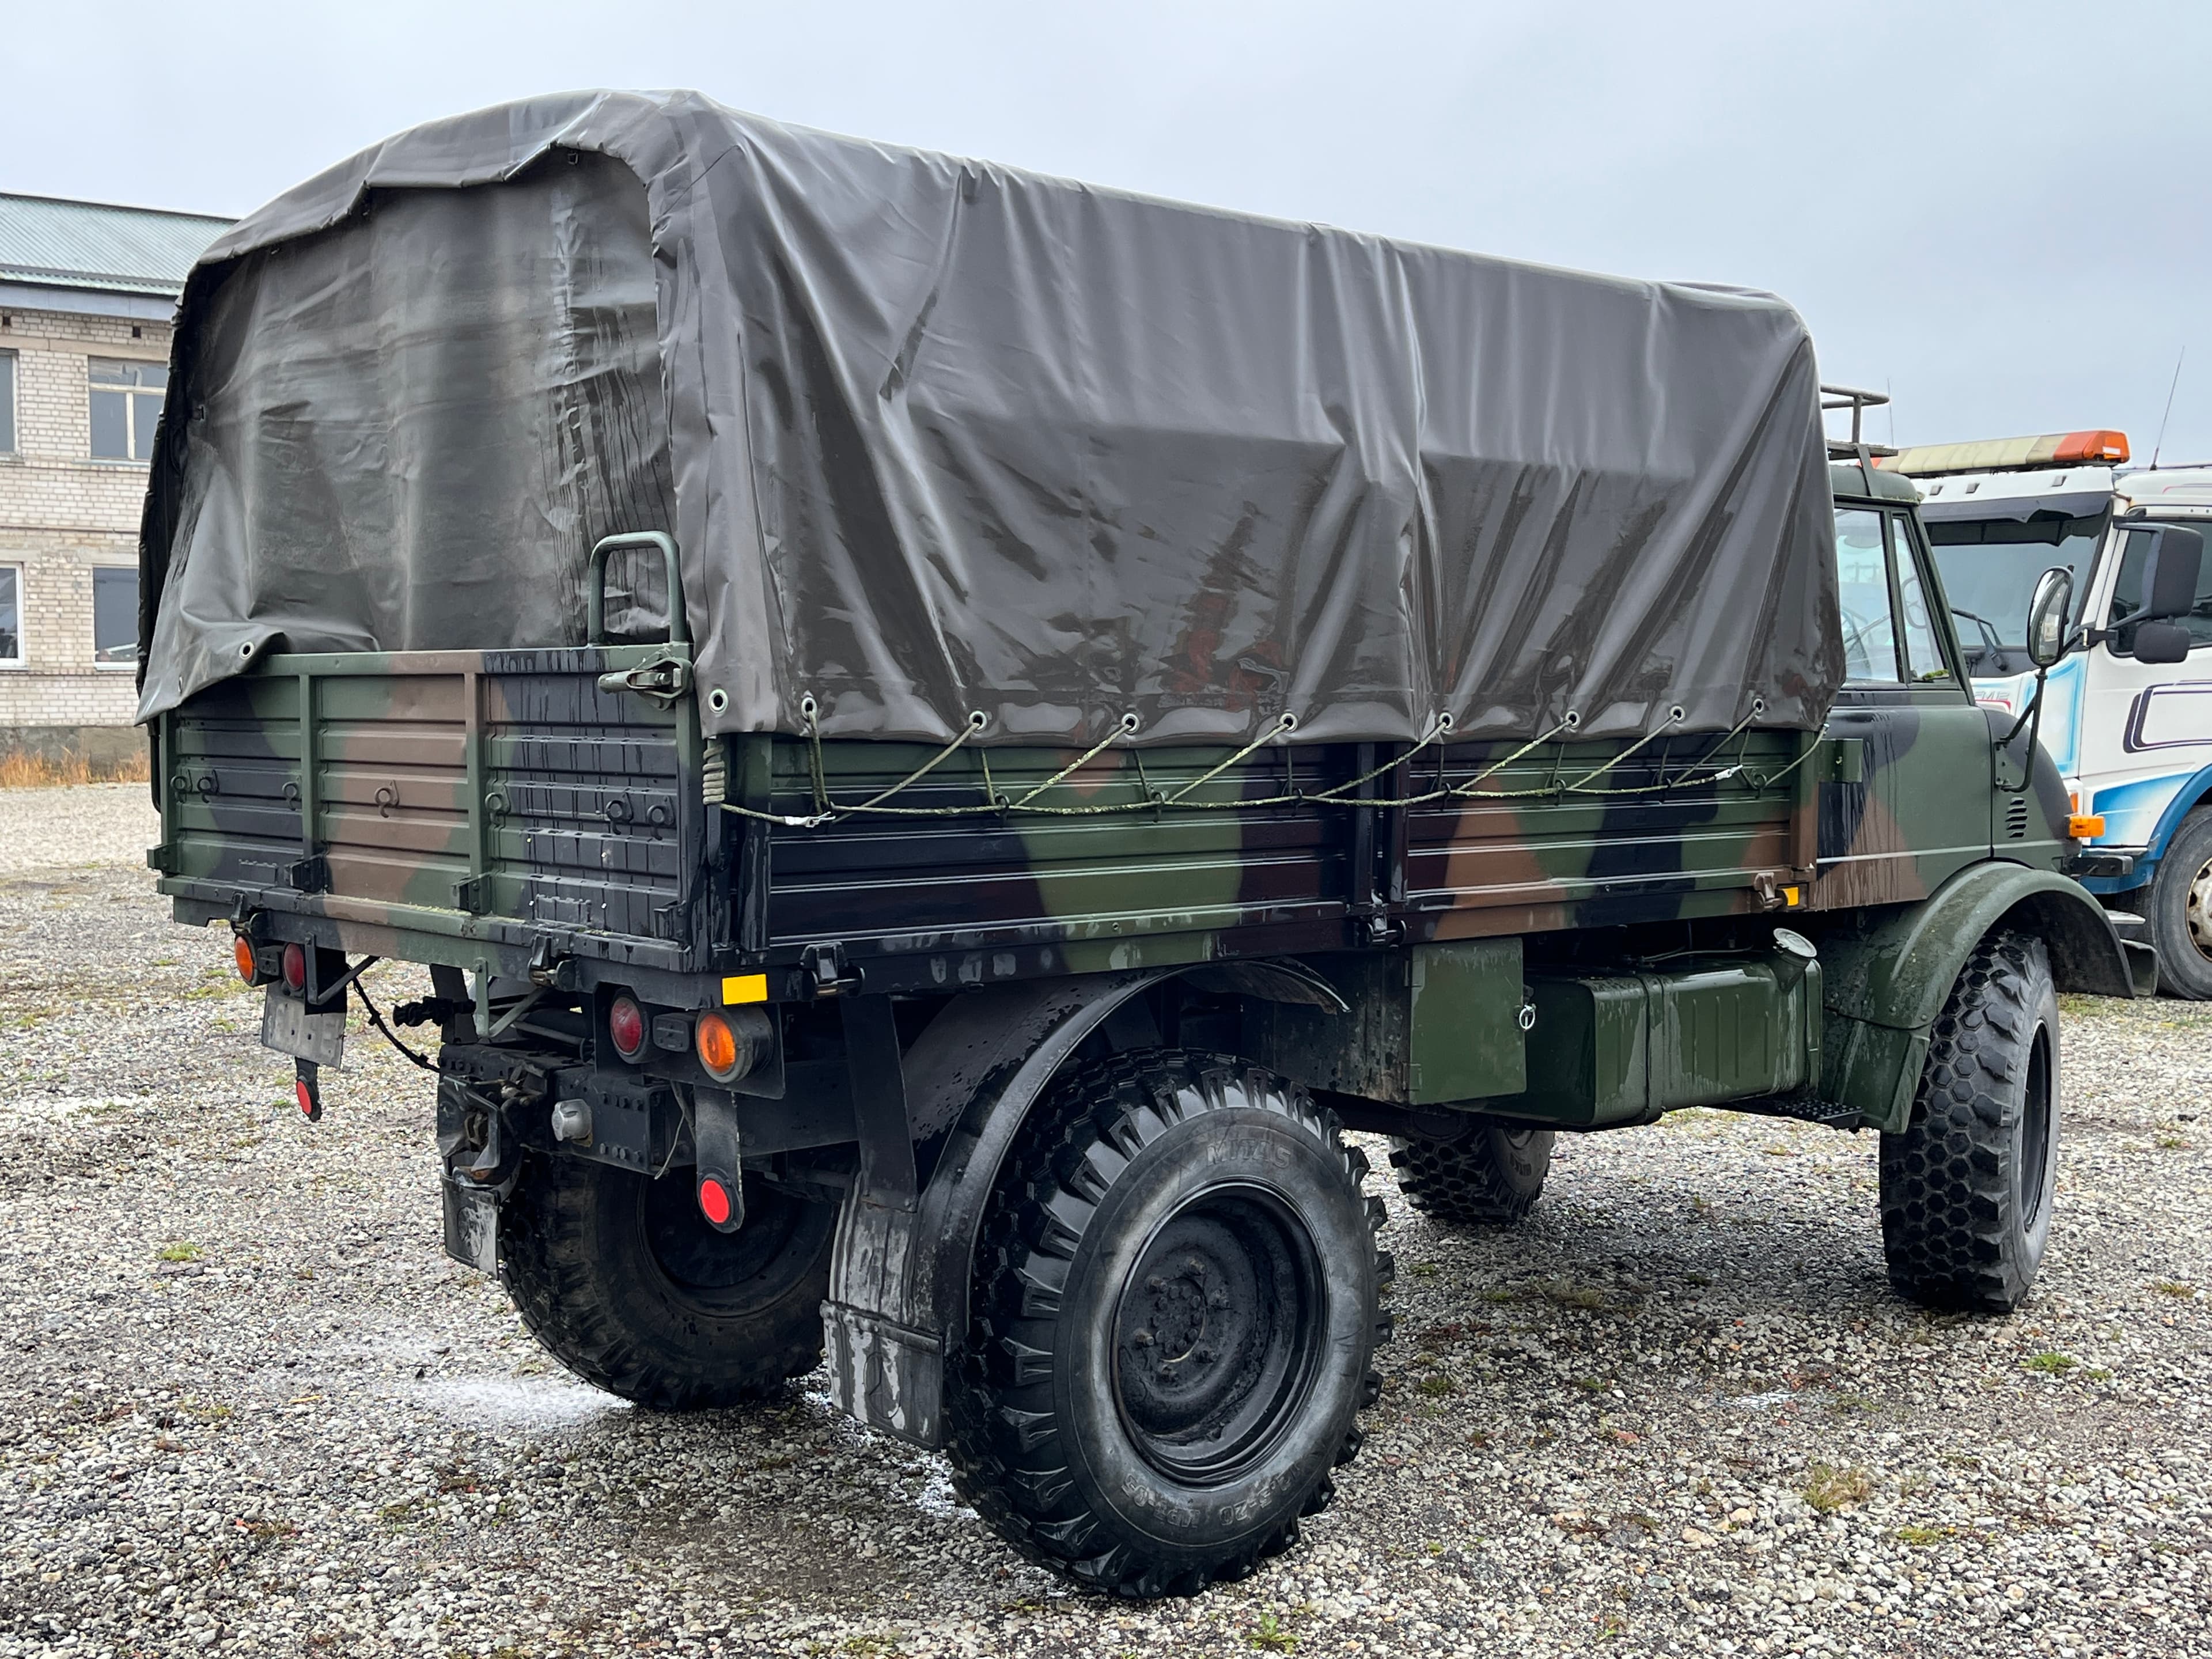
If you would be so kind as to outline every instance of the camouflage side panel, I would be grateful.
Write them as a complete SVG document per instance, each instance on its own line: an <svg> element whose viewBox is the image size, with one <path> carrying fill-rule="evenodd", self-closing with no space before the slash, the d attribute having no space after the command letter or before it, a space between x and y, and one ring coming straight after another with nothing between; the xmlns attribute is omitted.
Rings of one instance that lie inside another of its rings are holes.
<svg viewBox="0 0 2212 1659"><path fill-rule="evenodd" d="M773 965L828 941L867 964L871 982L919 989L1060 972L1169 965L1216 958L1763 911L1801 902L1811 877L1811 794L1802 734L1759 732L1718 743L1710 732L1653 743L1622 762L1623 743L1559 742L1516 758L1504 743L1437 745L1346 792L1352 802L1386 803L1447 793L1425 806L1321 803L1311 797L1376 769L1374 751L1356 746L1270 748L1209 778L1228 757L1221 750L1109 750L1046 789L1078 757L1062 751L1002 749L960 754L896 795L896 806L815 827L746 823L741 866L767 894L735 930L740 961ZM754 738L736 773L751 810L800 818L830 803L867 802L926 763L933 752L921 746L828 743ZM1486 799L1448 797L1482 772Z"/></svg>
<svg viewBox="0 0 2212 1659"><path fill-rule="evenodd" d="M198 695L165 718L163 890L203 913L238 902L333 921L346 948L462 966L495 965L551 936L561 951L687 969L702 961L704 810L698 782L700 746L688 701L666 708L635 694L600 688L598 679L683 652L659 646L550 651L276 656Z"/></svg>

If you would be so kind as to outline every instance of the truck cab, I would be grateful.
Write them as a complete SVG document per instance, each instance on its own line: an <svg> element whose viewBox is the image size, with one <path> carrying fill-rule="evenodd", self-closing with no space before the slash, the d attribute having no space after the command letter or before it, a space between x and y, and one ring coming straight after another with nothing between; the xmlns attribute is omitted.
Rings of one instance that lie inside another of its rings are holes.
<svg viewBox="0 0 2212 1659"><path fill-rule="evenodd" d="M2024 647L2030 598L2043 572L2063 568L2073 577L2070 648L2047 676L2035 723L2072 800L2082 848L2074 872L2109 905L2121 926L2160 951L2162 989L2187 998L2212 998L2212 571L2200 567L2192 605L2172 621L2186 635L2185 655L2168 662L2138 641L2147 608L2143 574L2160 526L2212 531L2212 467L2125 470L2130 450L2124 433L2101 429L2037 438L1916 447L1877 460L1880 469L1911 478L1976 696L1986 708L2014 719L2034 705L2038 678Z"/></svg>

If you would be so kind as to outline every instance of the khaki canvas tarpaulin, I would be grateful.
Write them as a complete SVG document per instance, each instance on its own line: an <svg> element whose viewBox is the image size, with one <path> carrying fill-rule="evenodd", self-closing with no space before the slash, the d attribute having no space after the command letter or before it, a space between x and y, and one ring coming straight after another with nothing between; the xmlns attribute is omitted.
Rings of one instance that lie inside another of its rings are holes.
<svg viewBox="0 0 2212 1659"><path fill-rule="evenodd" d="M1293 714L1301 740L1418 740L1445 714L1461 735L1531 736L1575 709L1588 735L1650 730L1679 704L1692 728L1820 724L1842 673L1814 358L1802 320L1760 293L1601 277L1137 198L988 165L780 126L690 94L577 94L497 107L404 132L275 200L211 246L187 284L144 528L143 719L272 651L507 647L578 643L586 554L601 535L650 528L675 535L709 731L799 730L810 696L824 736L946 739L980 709L988 743L1094 741L1130 714L1143 743L1246 741Z"/></svg>

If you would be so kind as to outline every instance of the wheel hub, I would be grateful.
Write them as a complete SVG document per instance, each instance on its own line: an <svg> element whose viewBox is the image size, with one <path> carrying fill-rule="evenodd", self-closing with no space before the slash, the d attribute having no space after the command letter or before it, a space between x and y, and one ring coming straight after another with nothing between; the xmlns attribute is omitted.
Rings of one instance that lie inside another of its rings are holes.
<svg viewBox="0 0 2212 1659"><path fill-rule="evenodd" d="M2212 860L2209 861L2195 873L2188 890L2185 901L2185 921L2190 939L2198 952L2209 960L2212 960Z"/></svg>
<svg viewBox="0 0 2212 1659"><path fill-rule="evenodd" d="M1320 1310L1318 1265L1304 1229L1267 1203L1211 1196L1172 1218L1151 1243L1123 1290L1115 1320L1115 1385L1124 1418L1142 1455L1163 1470L1201 1485L1225 1480L1261 1454L1303 1392L1316 1355Z"/></svg>

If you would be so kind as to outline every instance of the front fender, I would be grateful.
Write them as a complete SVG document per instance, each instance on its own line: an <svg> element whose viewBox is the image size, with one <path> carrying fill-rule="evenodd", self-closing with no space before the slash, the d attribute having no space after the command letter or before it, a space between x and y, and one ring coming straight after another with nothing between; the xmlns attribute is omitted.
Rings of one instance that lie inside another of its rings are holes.
<svg viewBox="0 0 2212 1659"><path fill-rule="evenodd" d="M2075 883L2054 872L1993 860L1960 872L1923 901L1893 910L1863 933L1830 934L1821 940L1826 1011L1831 1026L1821 1092L1829 1100L1856 1109L1859 1126L1893 1133L1906 1127L1929 1033L1971 952L1985 936L2002 925L2016 927L2045 939L2057 983L2063 990L2129 999L2138 992L2128 951L2100 903Z"/></svg>
<svg viewBox="0 0 2212 1659"><path fill-rule="evenodd" d="M2007 921L2045 939L2060 989L2124 999L2136 994L2126 951L2102 906L2075 881L2054 872L1993 860L1961 871L1923 901L1897 909L1859 937L1834 939L1822 949L1827 1006L1832 1013L1899 1029L1923 1029L1937 1017L1967 956L1989 932Z"/></svg>

